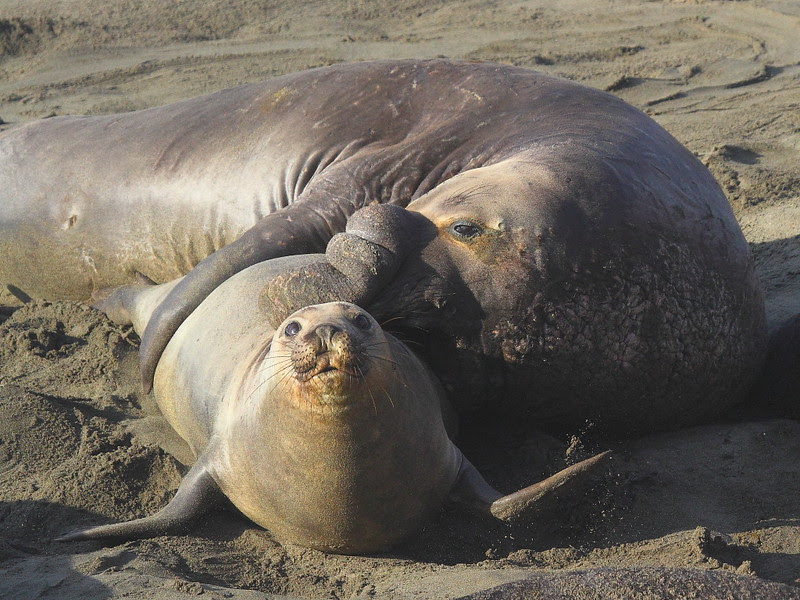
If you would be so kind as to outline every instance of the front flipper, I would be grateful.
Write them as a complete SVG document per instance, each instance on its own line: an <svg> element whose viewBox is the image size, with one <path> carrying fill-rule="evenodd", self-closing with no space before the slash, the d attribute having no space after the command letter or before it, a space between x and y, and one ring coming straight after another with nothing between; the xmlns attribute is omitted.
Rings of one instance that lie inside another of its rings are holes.
<svg viewBox="0 0 800 600"><path fill-rule="evenodd" d="M274 278L261 293L260 305L271 325L277 326L291 314L305 306L343 300L363 307L390 283L408 254L413 243L421 243L424 233L424 223L417 214L392 205L373 205L356 212L348 222L346 232L335 235L328 244L325 255L318 260L287 271Z"/></svg>
<svg viewBox="0 0 800 600"><path fill-rule="evenodd" d="M544 504L574 493L583 487L589 475L611 455L609 450L570 466L539 482L508 495L504 495L490 486L471 463L464 456L458 477L450 495L450 500L507 522L516 520L542 508Z"/></svg>
<svg viewBox="0 0 800 600"><path fill-rule="evenodd" d="M151 390L155 370L162 353L174 333L183 322L215 288L235 274L259 262L281 256L321 250L292 226L293 221L302 221L302 215L291 216L303 208L293 205L287 209L269 215L242 235L239 239L215 252L200 262L180 280L163 301L153 312L142 337L140 349L140 376L145 393Z"/></svg>
<svg viewBox="0 0 800 600"><path fill-rule="evenodd" d="M271 307L279 312L291 305L287 315L302 306L335 300L364 304L391 279L411 246L418 238L414 235L421 221L419 216L400 207L391 205L370 205L353 214L347 222L345 233L334 236L330 241L325 257L319 265L288 274L286 280L303 281L300 288L294 288ZM294 222L285 215L279 220L280 213L275 213L231 244L221 249L201 262L180 281L153 313L142 338L140 349L140 373L145 390L150 391L154 372L163 351L175 331L188 316L218 285L245 268L259 262L280 256L312 252L318 249L313 245L303 246L300 234L289 226ZM272 288L280 291L280 283Z"/></svg>
<svg viewBox="0 0 800 600"><path fill-rule="evenodd" d="M182 481L173 499L162 509L154 515L126 522L92 527L66 534L55 539L60 542L91 540L107 540L115 542L152 537L162 535L182 533L190 529L194 522L225 497L200 459L190 470Z"/></svg>

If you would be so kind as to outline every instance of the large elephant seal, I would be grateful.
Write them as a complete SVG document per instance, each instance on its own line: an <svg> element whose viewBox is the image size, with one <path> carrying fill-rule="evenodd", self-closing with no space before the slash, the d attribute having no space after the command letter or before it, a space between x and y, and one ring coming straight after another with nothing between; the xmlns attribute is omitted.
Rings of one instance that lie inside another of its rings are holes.
<svg viewBox="0 0 800 600"><path fill-rule="evenodd" d="M544 498L569 492L606 454L595 456L507 497L492 489L452 442L453 424L441 387L424 364L403 344L382 330L372 316L353 304L338 302L305 307L287 317L275 330L258 299L265 284L289 267L316 260L314 256L271 260L242 271L215 290L181 326L168 344L155 372L154 393L165 418L187 442L197 459L172 501L157 515L130 522L96 527L61 539L129 538L163 534L190 524L214 499L219 489L246 516L285 541L334 552L361 553L385 549L413 532L448 499L505 520L519 518ZM102 308L118 321L131 322L142 332L154 308L173 285L124 287L102 302Z"/></svg>
<svg viewBox="0 0 800 600"><path fill-rule="evenodd" d="M414 217L396 219L406 244L388 266L348 286L365 309L420 338L426 358L457 407L497 406L561 424L590 422L626 432L674 427L704 419L743 399L763 361L766 334L763 304L748 247L722 192L700 161L646 115L609 94L526 69L483 63L402 60L339 65L277 78L162 107L121 115L52 118L7 132L0 139L0 279L28 296L85 298L97 287L119 285L139 272L160 283L188 272L156 310L144 335L141 353L143 380L148 388L161 353L178 326L218 284L250 265L282 255L322 251L359 208L366 207L367 250L384 246L385 231L367 222L397 204ZM370 262L370 256L343 256L336 247L328 251L330 261ZM301 292L288 291L287 303L308 304Z"/></svg>

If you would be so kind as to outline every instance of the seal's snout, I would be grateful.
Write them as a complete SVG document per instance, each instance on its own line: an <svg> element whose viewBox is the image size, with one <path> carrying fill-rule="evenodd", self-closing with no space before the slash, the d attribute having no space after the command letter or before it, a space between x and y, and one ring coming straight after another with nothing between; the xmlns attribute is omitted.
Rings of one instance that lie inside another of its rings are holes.
<svg viewBox="0 0 800 600"><path fill-rule="evenodd" d="M336 302L305 307L291 315L277 331L275 339L284 356L290 358L294 379L304 382L320 377L328 378L330 383L338 386L344 381L355 381L366 375L376 344L380 338L380 327L371 316L357 306L349 303Z"/></svg>
<svg viewBox="0 0 800 600"><path fill-rule="evenodd" d="M320 323L312 328L308 328L302 335L297 336L292 354L292 360L297 379L306 381L322 373L337 372L358 378L363 376L366 368L364 350L356 335L336 323Z"/></svg>
<svg viewBox="0 0 800 600"><path fill-rule="evenodd" d="M348 332L339 326L334 324L327 323L316 326L306 333L299 341L299 345L305 345L305 353L314 355L318 360L332 354L335 355L354 352L358 348L358 344Z"/></svg>

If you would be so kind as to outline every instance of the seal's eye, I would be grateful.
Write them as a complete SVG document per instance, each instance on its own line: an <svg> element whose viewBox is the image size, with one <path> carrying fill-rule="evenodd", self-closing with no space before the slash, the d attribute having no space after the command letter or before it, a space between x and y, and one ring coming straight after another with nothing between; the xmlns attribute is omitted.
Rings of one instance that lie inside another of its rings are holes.
<svg viewBox="0 0 800 600"><path fill-rule="evenodd" d="M285 335L289 337L295 336L301 329L301 325L295 321L290 321L286 326L284 330Z"/></svg>
<svg viewBox="0 0 800 600"><path fill-rule="evenodd" d="M365 330L370 328L371 324L370 320L364 313L360 313L353 318L353 323L359 328Z"/></svg>
<svg viewBox="0 0 800 600"><path fill-rule="evenodd" d="M456 221L449 227L455 237L463 239L472 239L482 234L483 230L481 226L469 221Z"/></svg>

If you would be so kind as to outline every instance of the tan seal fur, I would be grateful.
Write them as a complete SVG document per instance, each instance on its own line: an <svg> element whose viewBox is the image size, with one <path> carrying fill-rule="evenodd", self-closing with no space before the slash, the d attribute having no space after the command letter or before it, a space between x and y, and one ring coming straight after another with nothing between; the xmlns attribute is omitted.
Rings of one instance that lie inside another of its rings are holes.
<svg viewBox="0 0 800 600"><path fill-rule="evenodd" d="M259 348L253 353L233 398L228 397L219 435L220 462L213 469L222 490L244 514L279 537L308 546L338 552L355 553L385 549L418 528L420 522L443 504L455 483L463 458L446 433L440 404L445 400L426 367L402 344L384 332L371 316L352 304L332 303L307 307L293 314L278 328L268 352ZM251 420L259 425L242 434L242 422ZM291 337L286 330L295 325L300 329Z"/></svg>

